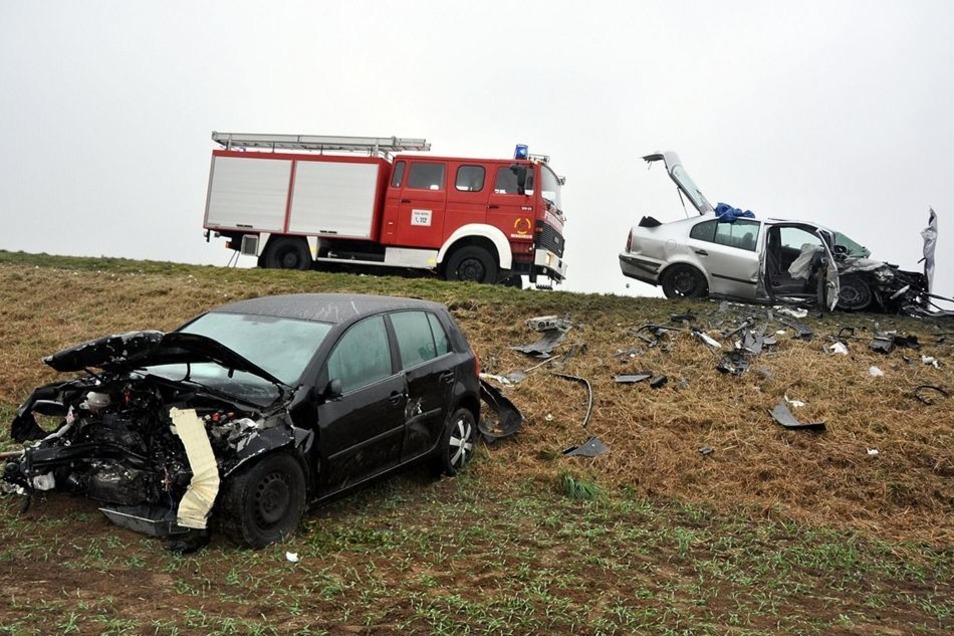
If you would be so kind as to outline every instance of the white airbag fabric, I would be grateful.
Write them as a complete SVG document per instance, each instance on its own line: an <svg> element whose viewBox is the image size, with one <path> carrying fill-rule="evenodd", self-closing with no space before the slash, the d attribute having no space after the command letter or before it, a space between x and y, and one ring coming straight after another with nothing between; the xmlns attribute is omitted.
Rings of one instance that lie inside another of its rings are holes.
<svg viewBox="0 0 954 636"><path fill-rule="evenodd" d="M182 410L171 407L170 416L174 425L174 432L182 440L193 475L187 490L180 502L177 515L177 524L182 527L196 529L206 529L207 521L219 489L220 479L214 454L203 424L194 410Z"/></svg>

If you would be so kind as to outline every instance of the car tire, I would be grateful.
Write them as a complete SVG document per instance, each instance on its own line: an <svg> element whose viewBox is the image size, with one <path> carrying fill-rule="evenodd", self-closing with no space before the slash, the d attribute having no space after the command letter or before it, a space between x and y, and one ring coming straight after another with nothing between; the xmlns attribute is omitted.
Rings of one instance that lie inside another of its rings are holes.
<svg viewBox="0 0 954 636"><path fill-rule="evenodd" d="M432 468L435 475L444 475L453 476L459 473L472 459L476 444L477 428L473 414L468 409L460 408L453 412L447 420L439 443L438 454L433 458Z"/></svg>
<svg viewBox="0 0 954 636"><path fill-rule="evenodd" d="M306 239L299 237L281 237L270 239L263 260L265 268L304 270L310 269L313 265L310 251Z"/></svg>
<svg viewBox="0 0 954 636"><path fill-rule="evenodd" d="M287 452L268 454L229 481L221 502L223 528L228 536L240 546L258 549L287 537L294 533L299 524L305 509L306 494L305 475L300 462Z"/></svg>
<svg viewBox="0 0 954 636"><path fill-rule="evenodd" d="M457 281L468 281L480 283L495 283L499 274L494 258L485 248L471 245L462 247L454 251L448 261L445 274L446 280Z"/></svg>
<svg viewBox="0 0 954 636"><path fill-rule="evenodd" d="M839 279L840 291L836 307L845 311L861 311L867 308L871 305L873 298L873 294L871 288L865 281L858 277L854 276L846 276Z"/></svg>
<svg viewBox="0 0 954 636"><path fill-rule="evenodd" d="M707 283L703 274L697 269L688 265L677 264L669 267L663 272L660 281L665 296L670 299L683 298L702 298L708 295Z"/></svg>

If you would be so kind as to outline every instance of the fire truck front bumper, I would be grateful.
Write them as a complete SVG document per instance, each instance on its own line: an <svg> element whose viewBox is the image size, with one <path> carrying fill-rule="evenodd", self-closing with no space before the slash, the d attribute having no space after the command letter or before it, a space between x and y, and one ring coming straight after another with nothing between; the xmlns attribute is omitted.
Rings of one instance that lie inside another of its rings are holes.
<svg viewBox="0 0 954 636"><path fill-rule="evenodd" d="M539 248L535 250L534 263L534 270L548 276L555 281L561 281L566 277L567 266L563 259L550 250Z"/></svg>

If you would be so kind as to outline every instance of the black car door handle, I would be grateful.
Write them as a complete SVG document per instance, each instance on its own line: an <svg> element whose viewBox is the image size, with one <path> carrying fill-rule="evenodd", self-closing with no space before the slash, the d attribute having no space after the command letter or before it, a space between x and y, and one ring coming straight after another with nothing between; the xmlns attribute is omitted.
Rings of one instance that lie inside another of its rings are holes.
<svg viewBox="0 0 954 636"><path fill-rule="evenodd" d="M453 383L454 379L454 371L446 371L438 375L441 382L449 384Z"/></svg>
<svg viewBox="0 0 954 636"><path fill-rule="evenodd" d="M708 256L708 252L705 250L701 249L698 249L694 250L696 254L703 256Z"/></svg>
<svg viewBox="0 0 954 636"><path fill-rule="evenodd" d="M406 396L402 393L396 392L392 392L390 396L388 397L388 401L393 405L398 405Z"/></svg>
<svg viewBox="0 0 954 636"><path fill-rule="evenodd" d="M488 209L499 209L500 206L495 204L490 204L489 206L488 204Z"/></svg>

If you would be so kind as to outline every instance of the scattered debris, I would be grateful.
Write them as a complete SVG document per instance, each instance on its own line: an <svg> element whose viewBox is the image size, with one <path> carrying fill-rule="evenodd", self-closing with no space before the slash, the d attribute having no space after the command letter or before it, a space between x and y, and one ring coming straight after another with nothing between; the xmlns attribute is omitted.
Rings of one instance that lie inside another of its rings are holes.
<svg viewBox="0 0 954 636"><path fill-rule="evenodd" d="M940 386L932 385L919 385L913 389L913 393L914 397L926 405L933 405L935 402L924 394L928 392L935 392L946 398L946 397L950 397L950 393Z"/></svg>
<svg viewBox="0 0 954 636"><path fill-rule="evenodd" d="M840 341L837 341L832 344L825 347L826 352L830 354L835 354L848 355L848 350L846 344Z"/></svg>
<svg viewBox="0 0 954 636"><path fill-rule="evenodd" d="M868 371L870 376L875 377L883 377L884 375L882 370L876 366L870 366Z"/></svg>
<svg viewBox="0 0 954 636"><path fill-rule="evenodd" d="M654 375L650 372L639 372L641 373L633 374L617 375L613 378L616 383L627 384L631 384L641 382L649 379Z"/></svg>
<svg viewBox="0 0 954 636"><path fill-rule="evenodd" d="M896 347L908 347L914 349L919 349L920 345L917 336L902 336L893 331L891 332L877 334L868 345L874 351L881 353L888 354Z"/></svg>
<svg viewBox="0 0 954 636"><path fill-rule="evenodd" d="M668 377L665 375L660 375L650 380L650 387L653 389L658 389L664 386L668 381Z"/></svg>
<svg viewBox="0 0 954 636"><path fill-rule="evenodd" d="M698 449L698 451L701 455L706 456L712 455L715 451L710 447L702 447Z"/></svg>
<svg viewBox="0 0 954 636"><path fill-rule="evenodd" d="M614 357L625 357L636 358L634 357L645 355L645 353L642 349L636 348L629 348L629 349L617 351L614 355Z"/></svg>
<svg viewBox="0 0 954 636"><path fill-rule="evenodd" d="M298 553L294 552L286 552L285 555L287 561L293 563L298 563L300 560Z"/></svg>
<svg viewBox="0 0 954 636"><path fill-rule="evenodd" d="M827 428L824 422L803 423L796 419L783 401L778 403L769 413L777 423L786 428L791 429L818 431L823 431Z"/></svg>
<svg viewBox="0 0 954 636"><path fill-rule="evenodd" d="M749 361L745 351L738 349L725 354L716 367L718 371L725 374L740 375L744 373L749 367Z"/></svg>
<svg viewBox="0 0 954 636"><path fill-rule="evenodd" d="M693 327L692 333L704 342L711 347L715 349L721 349L722 347L721 343L720 343L707 334L701 330Z"/></svg>
<svg viewBox="0 0 954 636"><path fill-rule="evenodd" d="M867 448L867 454L870 456L875 457L879 455L879 453L878 449L872 448Z"/></svg>
<svg viewBox="0 0 954 636"><path fill-rule="evenodd" d="M786 393L784 397L785 402L792 406L792 408L801 408L807 405L805 402L793 399L789 399Z"/></svg>
<svg viewBox="0 0 954 636"><path fill-rule="evenodd" d="M508 398L504 397L498 389L481 378L480 383L480 398L491 409L482 409L478 429L486 441L492 441L513 435L520 429L524 420L524 416Z"/></svg>
<svg viewBox="0 0 954 636"><path fill-rule="evenodd" d="M780 314L787 315L793 318L802 319L808 316L808 312L807 309L801 308L779 307L775 307L775 311L776 311Z"/></svg>
<svg viewBox="0 0 954 636"><path fill-rule="evenodd" d="M936 358L932 356L922 355L922 363L926 365L930 365L936 368L940 368L940 363Z"/></svg>
<svg viewBox="0 0 954 636"><path fill-rule="evenodd" d="M583 429L587 427L592 412L594 397L592 386L589 381L584 378L572 375L560 373L555 373L556 376L568 380L580 383L584 385L587 391L587 406L582 425Z"/></svg>
<svg viewBox="0 0 954 636"><path fill-rule="evenodd" d="M575 456L594 457L608 451L608 447L597 437L591 436L584 444L567 448L563 451L563 455L568 456Z"/></svg>
<svg viewBox="0 0 954 636"><path fill-rule="evenodd" d="M553 316L543 316L527 320L527 325L535 331L542 333L542 337L532 344L513 346L510 348L528 355L549 358L552 351L564 338L566 334L572 327L571 321Z"/></svg>
<svg viewBox="0 0 954 636"><path fill-rule="evenodd" d="M796 331L796 338L810 341L813 336L813 332L806 326L800 323L786 319L780 317L779 321L784 325Z"/></svg>

